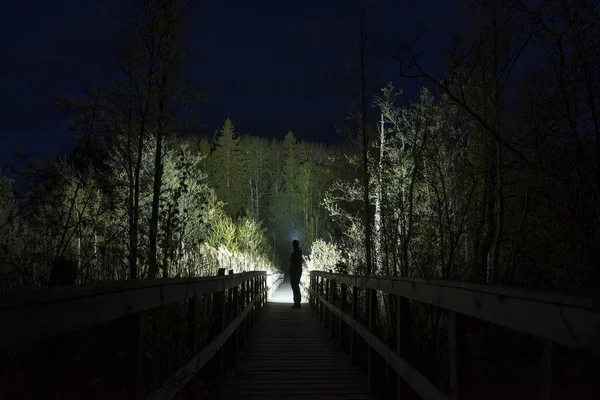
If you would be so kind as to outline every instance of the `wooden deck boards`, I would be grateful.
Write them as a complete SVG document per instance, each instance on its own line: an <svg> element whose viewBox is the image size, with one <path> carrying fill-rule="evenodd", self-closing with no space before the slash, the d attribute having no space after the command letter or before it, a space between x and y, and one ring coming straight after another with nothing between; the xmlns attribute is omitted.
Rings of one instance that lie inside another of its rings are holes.
<svg viewBox="0 0 600 400"><path fill-rule="evenodd" d="M366 378L356 369L351 367L350 357L338 349L336 344L328 336L323 326L307 304L302 304L303 309L290 309L291 304L269 302L263 312L258 323L252 331L245 352L240 358L238 365L223 381L221 387L221 399L308 399L312 400L325 399L349 399L362 400L371 399L368 393ZM287 291L285 285L280 291ZM280 292L276 298L282 297Z"/></svg>

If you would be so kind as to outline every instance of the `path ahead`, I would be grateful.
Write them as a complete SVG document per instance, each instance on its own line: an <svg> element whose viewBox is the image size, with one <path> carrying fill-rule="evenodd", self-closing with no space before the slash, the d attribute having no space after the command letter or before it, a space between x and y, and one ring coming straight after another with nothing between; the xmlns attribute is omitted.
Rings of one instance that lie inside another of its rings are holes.
<svg viewBox="0 0 600 400"><path fill-rule="evenodd" d="M292 296L289 283L285 282L266 306L256 326L251 332L251 337L236 369L223 382L221 391L223 399L271 399L318 400L323 399L356 400L371 399L368 393L366 378L355 368L351 367L350 357L338 349L336 343L328 337L327 332L307 303L303 303L301 309L290 309Z"/></svg>

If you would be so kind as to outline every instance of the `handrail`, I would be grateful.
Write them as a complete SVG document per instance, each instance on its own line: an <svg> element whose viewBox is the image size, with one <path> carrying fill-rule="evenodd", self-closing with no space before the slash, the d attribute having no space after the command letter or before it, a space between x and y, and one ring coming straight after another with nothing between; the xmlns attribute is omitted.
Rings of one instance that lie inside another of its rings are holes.
<svg viewBox="0 0 600 400"><path fill-rule="evenodd" d="M198 295L218 292L229 289L265 273L260 271L253 271L234 275L187 279L179 278L148 279L116 282L102 282L79 286L75 285L28 293L21 293L0 297L0 320L5 328L0 330L0 350L22 346L47 338L65 334L119 318L129 316L158 307L192 298Z"/></svg>
<svg viewBox="0 0 600 400"><path fill-rule="evenodd" d="M438 389L432 383L405 360L390 350L389 346L366 328L359 322L324 299L322 296L312 289L308 288L309 292L314 296L326 307L339 318L345 322L357 333L395 370L405 381L409 382L413 388L423 399L440 400L448 400L448 396L445 395Z"/></svg>
<svg viewBox="0 0 600 400"><path fill-rule="evenodd" d="M458 282L379 276L359 276L311 271L309 291L312 305L323 315L323 307L337 317L340 324L344 322L353 330L351 352L354 359L354 334L359 335L368 344L369 354L369 385L373 378L371 368L372 352L377 353L397 373L399 378L414 389L422 398L445 400L449 398L432 383L407 362L401 346L406 346L406 341L399 339L410 332L403 317L409 299L443 308L449 311L449 322L448 329L450 373L450 398L457 398L463 389L462 370L465 366L463 351L465 336L463 315L489 322L544 339L544 363L550 365L555 349L552 343L560 344L596 355L600 355L600 303L597 298L592 298L540 292L519 289ZM372 332L377 304L376 291L394 295L396 307L396 353ZM355 319L357 295L356 289L366 289L368 294L368 328ZM544 393L547 398L552 391L551 368L544 365ZM352 316L345 311L347 305L346 294L349 287L353 287ZM332 304L337 283L341 285L342 294L339 305ZM403 384L398 380L398 395ZM328 313L324 313L326 323Z"/></svg>
<svg viewBox="0 0 600 400"><path fill-rule="evenodd" d="M312 275L344 284L361 288L378 290L436 306L542 338L548 339L572 348L578 348L593 354L600 354L600 302L597 298L548 293L520 289L459 282L376 276L359 276L312 271Z"/></svg>
<svg viewBox="0 0 600 400"><path fill-rule="evenodd" d="M190 381L197 372L209 362L212 357L216 355L226 342L241 325L257 302L268 293L268 288L265 286L255 298L231 321L221 334L217 337L204 349L196 355L177 372L175 373L173 377L163 384L155 391L146 397L146 400L170 400Z"/></svg>
<svg viewBox="0 0 600 400"><path fill-rule="evenodd" d="M0 296L0 312L12 309L76 299L89 296L122 292L140 289L152 288L169 286L173 288L183 285L189 286L193 289L202 289L211 285L225 285L218 288L214 292L236 286L231 282L232 277L255 276L265 274L265 271L251 271L230 275L223 275L193 278L170 278L136 279L116 281L95 282L83 285L70 285L8 294Z"/></svg>
<svg viewBox="0 0 600 400"><path fill-rule="evenodd" d="M127 334L130 338L128 375L131 395L137 399L146 392L142 376L145 332L148 318L148 311L178 302L187 302L188 345L192 351L192 358L147 398L172 399L217 352L221 373L226 363L224 354L233 354L234 358L253 324L260 310L266 303L269 291L266 271L256 271L225 275L225 269L220 269L219 276L202 278L175 278L135 280L119 282L102 282L79 286L73 285L27 293L12 294L0 297L0 320L3 324L0 334L0 350L12 349L33 344L43 343L45 339L66 334L121 318L129 319L130 330ZM198 352L198 303L200 296L213 294L217 321L214 332L217 337L203 349Z"/></svg>

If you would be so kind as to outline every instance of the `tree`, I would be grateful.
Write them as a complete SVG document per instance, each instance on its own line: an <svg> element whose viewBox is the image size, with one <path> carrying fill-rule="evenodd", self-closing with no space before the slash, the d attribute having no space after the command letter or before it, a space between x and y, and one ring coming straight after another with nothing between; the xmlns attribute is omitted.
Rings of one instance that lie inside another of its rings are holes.
<svg viewBox="0 0 600 400"><path fill-rule="evenodd" d="M267 172L268 164L268 142L265 138L250 136L243 136L240 144L242 151L246 173L246 183L247 187L248 201L246 206L247 214L256 220L263 220L266 216L266 197L268 190L268 176Z"/></svg>
<svg viewBox="0 0 600 400"><path fill-rule="evenodd" d="M211 184L215 188L219 200L223 201L228 215L235 217L241 214L244 200L244 184L246 172L243 163L243 158L240 145L240 139L235 136L235 129L233 124L230 119L226 119L223 128L219 131L215 132L214 145L215 147L210 156L211 170Z"/></svg>
<svg viewBox="0 0 600 400"><path fill-rule="evenodd" d="M292 217L294 217L296 213L296 208L297 198L296 200L297 190L296 183L299 166L298 165L296 139L293 133L289 131L284 138L283 149L284 156L283 163L283 170L284 182L283 184L288 203L289 211Z"/></svg>
<svg viewBox="0 0 600 400"><path fill-rule="evenodd" d="M362 140L362 163L363 175L362 180L363 186L364 238L366 270L366 274L369 275L375 272L372 267L372 247L371 232L372 228L369 189L369 171L368 167L369 159L369 145L368 118L367 114L368 110L367 87L367 52L366 19L366 6L364 0L361 4L360 26L359 35L359 49L360 77L360 107L359 116L360 126L359 135Z"/></svg>

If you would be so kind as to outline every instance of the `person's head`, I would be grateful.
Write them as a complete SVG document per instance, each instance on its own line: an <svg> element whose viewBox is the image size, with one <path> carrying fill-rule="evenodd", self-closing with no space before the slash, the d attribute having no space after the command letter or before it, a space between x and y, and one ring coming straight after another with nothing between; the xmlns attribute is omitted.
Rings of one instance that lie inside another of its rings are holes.
<svg viewBox="0 0 600 400"><path fill-rule="evenodd" d="M293 247L294 249L298 249L299 247L299 241L297 240L293 240Z"/></svg>

